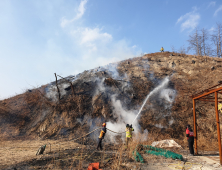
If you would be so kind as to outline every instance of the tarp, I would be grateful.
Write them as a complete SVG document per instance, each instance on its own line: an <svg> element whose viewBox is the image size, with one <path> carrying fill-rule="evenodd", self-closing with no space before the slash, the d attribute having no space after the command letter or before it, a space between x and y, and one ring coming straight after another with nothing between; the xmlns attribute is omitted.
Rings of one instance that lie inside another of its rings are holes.
<svg viewBox="0 0 222 170"><path fill-rule="evenodd" d="M161 148L168 148L173 147L182 148L181 145L180 145L173 140L162 140L160 141L154 141L151 145L151 146Z"/></svg>

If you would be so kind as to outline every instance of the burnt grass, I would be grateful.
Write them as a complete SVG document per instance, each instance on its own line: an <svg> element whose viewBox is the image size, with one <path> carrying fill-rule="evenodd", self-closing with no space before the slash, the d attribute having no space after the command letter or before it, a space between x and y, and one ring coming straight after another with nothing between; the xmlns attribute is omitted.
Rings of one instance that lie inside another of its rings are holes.
<svg viewBox="0 0 222 170"><path fill-rule="evenodd" d="M61 95L60 99L56 88L49 90L52 86L56 87L56 81L42 86L31 89L27 89L24 93L0 101L0 136L2 140L19 139L37 139L35 138L48 139L75 138L87 133L95 127L100 126L102 122L107 121L115 122L117 119L112 104L111 96L115 95L116 100L120 100L125 110L139 110L145 98L167 75L171 78L167 88L172 89L176 91L176 97L171 106L165 109L166 101L158 99L155 95L150 98L143 110L138 121L141 127L141 132L146 129L148 130L150 135L155 137L155 140L167 139L172 138L182 146L186 146L185 128L188 123L193 127L192 100L190 96L194 94L219 83L222 79L221 75L222 69L221 63L222 59L205 56L197 56L166 52L163 53L157 53L147 54L141 57L137 57L112 64L107 67L99 67L91 70L87 70L75 76L66 77L66 80L58 78L58 85ZM217 136L214 103L198 101L196 105L198 130L199 146L201 149L217 150ZM35 165L52 161L50 157L43 161L33 160L30 162L36 162ZM70 150L66 153L74 153L74 150ZM161 124L163 127L157 127L156 124ZM170 119L174 122L169 124ZM50 91L53 95L49 96Z"/></svg>
<svg viewBox="0 0 222 170"><path fill-rule="evenodd" d="M87 147L81 148L68 149L49 152L46 152L42 155L37 156L36 158L18 163L8 166L0 166L1 169L6 169L10 170L16 168L17 170L30 169L87 169L88 165L93 162L100 162L100 166L104 169L109 169L113 167L112 163L118 159L119 151L118 149L121 147L124 148L124 146L115 145L106 145L106 148L104 152L96 150L95 144L93 145L87 145ZM134 160L128 156L126 151L124 151L124 152L121 156L122 161L127 162L134 162Z"/></svg>
<svg viewBox="0 0 222 170"><path fill-rule="evenodd" d="M90 163L96 162L100 162L100 168L105 170L114 169L118 168L124 170L128 170L137 167L143 166L147 167L149 165L154 165L160 162L169 164L172 163L177 163L177 160L168 159L166 158L153 155L149 155L142 152L140 152L144 159L144 163L135 163L131 150L126 150L124 145L111 145L109 144L105 146L105 151L97 151L94 145L85 145L88 147L61 150L49 152L46 152L42 155L36 156L36 158L21 162L8 166L4 165L0 167L1 169L10 170L16 168L17 170L21 170L25 169L29 170L36 169L74 169L72 170L79 169L87 169ZM182 154L186 154L186 151L183 151L176 149L169 148L169 150L179 152ZM186 159L183 160L186 161Z"/></svg>

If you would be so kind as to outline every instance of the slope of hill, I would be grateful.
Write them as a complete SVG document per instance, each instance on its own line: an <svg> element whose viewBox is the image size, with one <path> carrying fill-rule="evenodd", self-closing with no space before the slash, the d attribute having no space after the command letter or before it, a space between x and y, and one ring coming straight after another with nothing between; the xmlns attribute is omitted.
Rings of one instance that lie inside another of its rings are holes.
<svg viewBox="0 0 222 170"><path fill-rule="evenodd" d="M0 101L0 134L2 138L39 138L43 139L47 138L72 137L77 137L98 127L105 121L107 122L107 127L115 131L120 132L124 131L125 125L133 123L136 134L143 133L153 136L159 139L173 138L182 144L186 141L184 133L185 127L188 123L193 125L192 114L192 102L191 95L217 84L221 82L222 78L222 59L203 56L197 56L166 52L160 53L147 54L141 57L137 57L90 70L85 71L75 76L71 76L58 80L58 87L60 91L60 99L55 82L30 90L22 94ZM199 126L198 136L201 140L200 145L203 147L208 146L217 141L217 137L215 115L214 103L197 102L197 122ZM134 120L148 94L150 95L141 113L135 121ZM110 134L106 140L112 141L117 139L115 134ZM92 135L90 140L97 136Z"/></svg>

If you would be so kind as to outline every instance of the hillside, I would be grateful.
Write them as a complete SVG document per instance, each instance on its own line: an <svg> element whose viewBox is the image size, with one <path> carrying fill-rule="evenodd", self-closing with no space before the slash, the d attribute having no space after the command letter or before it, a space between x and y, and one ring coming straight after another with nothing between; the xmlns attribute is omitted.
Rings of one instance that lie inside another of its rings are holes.
<svg viewBox="0 0 222 170"><path fill-rule="evenodd" d="M55 82L36 88L27 90L25 93L0 101L0 135L2 139L47 139L70 138L78 137L100 126L103 121L107 122L107 127L118 132L124 131L125 124L131 124L148 94L159 86L158 90L150 96L138 118L133 124L136 134L147 134L151 136L155 136L155 139L162 139L173 138L182 145L186 145L186 139L184 133L185 127L188 123L193 125L192 114L192 102L191 95L222 82L222 59L203 56L196 56L167 52L163 53L154 53L130 59L89 70L74 76L70 76L63 79L58 76L58 85L61 97L59 100L56 84ZM217 138L214 103L197 102L197 122L199 126L198 136L201 141L199 143L203 148L218 147L210 145L218 140ZM106 140L111 142L117 139L115 134L109 134ZM86 140L90 141L98 136L96 134L91 136Z"/></svg>

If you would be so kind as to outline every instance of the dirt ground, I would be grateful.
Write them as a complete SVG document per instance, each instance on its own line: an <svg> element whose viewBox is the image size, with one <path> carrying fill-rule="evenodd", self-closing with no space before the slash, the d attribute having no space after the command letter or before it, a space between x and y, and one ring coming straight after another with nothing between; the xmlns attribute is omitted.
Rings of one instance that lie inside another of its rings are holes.
<svg viewBox="0 0 222 170"><path fill-rule="evenodd" d="M216 170L222 169L222 167L219 163L219 153L214 151L199 151L200 156L189 156L188 150L184 149L176 149L176 152L182 155L184 159L183 161L171 159L153 155L143 154L142 155L144 159L144 163L139 163L134 160L132 154L124 149L124 146L118 145L114 145L105 143L105 151L96 151L96 144L92 145L83 145L72 141L50 140L15 140L13 141L0 141L0 169L4 169L9 170L14 169L21 170L44 169L86 169L90 163L96 162L100 162L101 167L103 170L114 169L127 169L144 170L179 169L183 168L188 169ZM36 156L36 152L40 146L47 144L45 151L43 155ZM49 142L51 145L51 152L50 147Z"/></svg>

